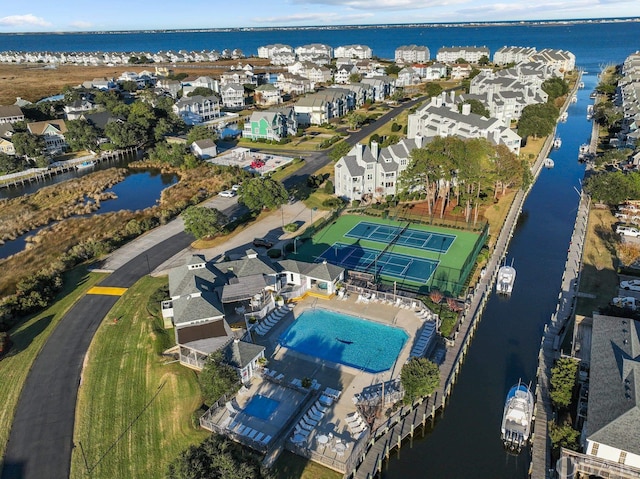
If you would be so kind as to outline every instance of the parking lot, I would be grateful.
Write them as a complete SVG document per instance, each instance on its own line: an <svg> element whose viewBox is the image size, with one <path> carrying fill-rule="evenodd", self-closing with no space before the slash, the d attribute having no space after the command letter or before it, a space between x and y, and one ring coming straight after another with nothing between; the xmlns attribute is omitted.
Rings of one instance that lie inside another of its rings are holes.
<svg viewBox="0 0 640 479"><path fill-rule="evenodd" d="M237 166L246 170L257 174L264 175L292 162L294 158L252 151L248 148L239 147L231 150L223 154L207 160L210 163L229 166Z"/></svg>

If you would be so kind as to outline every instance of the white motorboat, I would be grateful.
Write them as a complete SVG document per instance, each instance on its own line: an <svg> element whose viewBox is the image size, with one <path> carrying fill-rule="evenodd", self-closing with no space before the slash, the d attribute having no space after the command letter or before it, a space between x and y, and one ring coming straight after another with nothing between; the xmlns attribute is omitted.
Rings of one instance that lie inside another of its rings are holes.
<svg viewBox="0 0 640 479"><path fill-rule="evenodd" d="M562 141L560 137L556 136L558 137L555 137L553 142L553 146L555 149L559 149L562 145Z"/></svg>
<svg viewBox="0 0 640 479"><path fill-rule="evenodd" d="M500 294L504 294L508 295L511 294L515 280L516 275L516 271L513 267L513 260L511 265L504 265L499 268L498 273L496 284L496 292Z"/></svg>
<svg viewBox="0 0 640 479"><path fill-rule="evenodd" d="M501 438L505 447L513 452L520 452L527 444L531 435L531 428L533 420L534 402L534 396L528 386L520 381L510 389L506 397L501 428Z"/></svg>
<svg viewBox="0 0 640 479"><path fill-rule="evenodd" d="M560 115L559 120L561 122L566 122L568 118L568 113L566 112L564 112Z"/></svg>
<svg viewBox="0 0 640 479"><path fill-rule="evenodd" d="M92 168L94 165L95 167L95 162L90 160L88 160L82 162L77 165L76 166L77 169L83 169Z"/></svg>
<svg viewBox="0 0 640 479"><path fill-rule="evenodd" d="M549 169L554 167L554 161L550 158L546 158L543 163L544 167Z"/></svg>

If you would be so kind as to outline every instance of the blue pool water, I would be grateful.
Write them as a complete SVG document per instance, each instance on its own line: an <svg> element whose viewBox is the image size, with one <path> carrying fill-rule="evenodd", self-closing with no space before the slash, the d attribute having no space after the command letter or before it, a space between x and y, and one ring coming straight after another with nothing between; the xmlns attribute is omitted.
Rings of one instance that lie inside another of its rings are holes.
<svg viewBox="0 0 640 479"><path fill-rule="evenodd" d="M279 405L279 401L257 394L252 397L244 409L243 412L247 414L263 420L268 420L278 406Z"/></svg>
<svg viewBox="0 0 640 479"><path fill-rule="evenodd" d="M404 330L365 320L349 315L321 309L316 309L303 312L279 338L280 345L301 353L353 367L372 373L389 370L394 364L409 336Z"/></svg>

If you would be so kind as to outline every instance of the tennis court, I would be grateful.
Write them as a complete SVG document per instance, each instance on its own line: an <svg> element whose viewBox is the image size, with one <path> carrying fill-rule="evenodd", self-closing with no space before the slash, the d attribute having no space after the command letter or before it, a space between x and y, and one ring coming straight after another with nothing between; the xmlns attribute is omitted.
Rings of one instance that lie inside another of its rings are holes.
<svg viewBox="0 0 640 479"><path fill-rule="evenodd" d="M323 252L320 257L330 263L354 270L388 277L403 281L408 280L425 284L438 266L438 261L413 257L405 254L386 252L356 245L349 245L342 243L336 243Z"/></svg>
<svg viewBox="0 0 640 479"><path fill-rule="evenodd" d="M344 235L346 237L361 239L385 243L389 243L397 237L394 244L415 248L442 253L446 253L456 238L454 235L439 233L416 229L408 227L380 224L365 221L361 221Z"/></svg>

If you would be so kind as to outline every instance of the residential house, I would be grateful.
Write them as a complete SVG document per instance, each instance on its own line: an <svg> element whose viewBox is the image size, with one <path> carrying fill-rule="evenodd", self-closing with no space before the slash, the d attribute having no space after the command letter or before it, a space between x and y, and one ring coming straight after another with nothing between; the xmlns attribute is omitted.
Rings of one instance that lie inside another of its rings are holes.
<svg viewBox="0 0 640 479"><path fill-rule="evenodd" d="M535 47L521 47L511 46L509 47L505 46L495 51L493 58L493 63L497 65L506 65L511 63L516 64L530 61L534 54L535 55L537 51Z"/></svg>
<svg viewBox="0 0 640 479"><path fill-rule="evenodd" d="M177 80L163 79L159 79L156 85L156 90L163 91L169 94L172 98L177 99L179 94L182 90L182 83Z"/></svg>
<svg viewBox="0 0 640 479"><path fill-rule="evenodd" d="M291 65L287 66L287 70L291 73L299 75L311 81L314 85L318 83L327 83L332 80L333 76L331 70L325 67L321 66L309 61L299 61Z"/></svg>
<svg viewBox="0 0 640 479"><path fill-rule="evenodd" d="M334 56L337 58L347 58L370 59L372 56L372 50L370 47L363 45L356 44L354 45L348 45L336 47L334 51Z"/></svg>
<svg viewBox="0 0 640 479"><path fill-rule="evenodd" d="M464 59L465 62L477 64L483 56L490 58L490 50L485 46L480 47L472 46L453 46L451 47L443 47L438 50L436 57L438 62L449 63L456 63L460 59Z"/></svg>
<svg viewBox="0 0 640 479"><path fill-rule="evenodd" d="M467 139L476 138L484 138L494 145L504 145L517 155L520 150L521 138L502 121L495 118L486 118L470 112L470 104L463 104L461 114L456 103L447 98L447 94L443 92L441 96L433 97L430 102L418 109L415 113L408 116L408 138L414 138L419 135L427 140L436 137L456 136Z"/></svg>
<svg viewBox="0 0 640 479"><path fill-rule="evenodd" d="M20 107L16 105L9 105L5 106L0 104L0 124L7 123L14 123L20 121L24 121L25 117Z"/></svg>
<svg viewBox="0 0 640 479"><path fill-rule="evenodd" d="M385 75L386 76L375 76L363 78L360 83L371 86L373 89L373 101L382 102L394 94L396 84L395 79Z"/></svg>
<svg viewBox="0 0 640 479"><path fill-rule="evenodd" d="M420 75L411 67L405 67L398 72L398 76L396 82L396 87L405 87L415 85L420 83L421 81Z"/></svg>
<svg viewBox="0 0 640 479"><path fill-rule="evenodd" d="M217 156L217 146L215 142L211 139L201 139L193 142L190 146L190 151L197 157L204 160Z"/></svg>
<svg viewBox="0 0 640 479"><path fill-rule="evenodd" d="M588 361L589 373L589 386L586 419L582 436L584 455L563 449L556 470L559 478L566 479L573 477L590 476L625 478L638 477L640 466L640 437L637 432L640 419L640 323L632 319L594 314L592 320L590 357ZM605 476L598 471L607 471Z"/></svg>
<svg viewBox="0 0 640 479"><path fill-rule="evenodd" d="M560 72L564 73L575 70L575 55L569 51L554 49L550 49L542 49L532 56L531 61L538 63L541 63L553 66L559 69Z"/></svg>
<svg viewBox="0 0 640 479"><path fill-rule="evenodd" d="M237 83L228 83L221 87L220 93L222 99L222 103L224 107L234 109L242 109L245 104L245 96L244 85Z"/></svg>
<svg viewBox="0 0 640 479"><path fill-rule="evenodd" d="M437 62L427 66L424 73L423 79L429 81L442 79L447 77L447 67L442 63Z"/></svg>
<svg viewBox="0 0 640 479"><path fill-rule="evenodd" d="M343 85L333 85L328 88L331 89L338 89L349 90L354 93L355 108L358 108L368 101L374 102L375 90L371 85L364 83L359 82L357 83L350 83Z"/></svg>
<svg viewBox="0 0 640 479"><path fill-rule="evenodd" d="M315 83L306 78L296 74L285 72L277 73L277 78L274 86L284 93L295 95L302 95L313 91L315 87Z"/></svg>
<svg viewBox="0 0 640 479"><path fill-rule="evenodd" d="M355 65L351 64L344 64L338 68L334 74L334 83L343 84L349 83L351 75L359 75L359 70Z"/></svg>
<svg viewBox="0 0 640 479"><path fill-rule="evenodd" d="M258 47L257 51L259 58L263 58L272 59L274 54L285 53L294 53L294 49L289 45L277 43L276 44L272 44Z"/></svg>
<svg viewBox="0 0 640 479"><path fill-rule="evenodd" d="M110 140L104 134L105 129L108 124L114 122L124 122L123 118L113 115L107 111L99 111L101 112L87 113L82 114L79 119L86 121L97 129L101 135L96 142L99 144L108 143Z"/></svg>
<svg viewBox="0 0 640 479"><path fill-rule="evenodd" d="M257 85L257 79L251 70L244 70L230 70L221 74L220 79L220 85L221 87L225 86L229 84L242 84L240 85L248 84Z"/></svg>
<svg viewBox="0 0 640 479"><path fill-rule="evenodd" d="M82 86L87 89L95 89L103 91L113 90L117 88L117 83L113 79L99 78L94 78L93 80L89 80L82 83Z"/></svg>
<svg viewBox="0 0 640 479"><path fill-rule="evenodd" d="M323 63L317 63L319 58L322 62L325 59L330 60L333 56L333 49L329 45L323 44L316 43L312 44L309 44L296 47L295 52L299 60L304 61L311 61L318 64L326 64L329 62Z"/></svg>
<svg viewBox="0 0 640 479"><path fill-rule="evenodd" d="M370 147L359 143L354 146L349 153L340 159L334 166L334 175L335 195L349 201L379 198L397 194L399 177L409 164L411 151L424 145L422 137L418 136L412 139L404 138L397 144L381 149L376 141L372 141Z"/></svg>
<svg viewBox="0 0 640 479"><path fill-rule="evenodd" d="M472 72L473 68L470 64L455 64L451 66L450 76L451 80L461 80L469 77Z"/></svg>
<svg viewBox="0 0 640 479"><path fill-rule="evenodd" d="M0 123L0 138L10 139L13 135L14 131L13 127L11 123Z"/></svg>
<svg viewBox="0 0 640 479"><path fill-rule="evenodd" d="M259 86L255 89L254 94L254 102L256 105L267 106L277 105L282 103L282 97L279 89L273 85L268 83Z"/></svg>
<svg viewBox="0 0 640 479"><path fill-rule="evenodd" d="M356 101L354 92L341 88L330 88L306 96L297 101L294 107L297 117L298 123L302 125L320 125L326 123L335 118L342 117L350 111L354 109Z"/></svg>
<svg viewBox="0 0 640 479"><path fill-rule="evenodd" d="M430 57L430 52L428 47L424 46L418 46L414 44L412 45L405 45L396 48L394 58L396 63L410 64L413 63L423 63L429 61Z"/></svg>
<svg viewBox="0 0 640 479"><path fill-rule="evenodd" d="M8 139L0 137L0 153L13 156L15 155L15 148L12 142Z"/></svg>
<svg viewBox="0 0 640 479"><path fill-rule="evenodd" d="M220 102L216 96L211 96L205 97L200 95L196 95L191 97L183 97L174 104L172 108L175 114L180 116L186 124L191 125L202 123L218 118L221 114L220 109Z"/></svg>
<svg viewBox="0 0 640 479"><path fill-rule="evenodd" d="M245 124L242 137L249 138L254 141L261 139L273 141L279 141L288 136L297 133L297 124L295 112L292 107L263 111L253 111L250 118Z"/></svg>
<svg viewBox="0 0 640 479"><path fill-rule="evenodd" d="M65 150L68 146L65 139L64 135L67 131L66 125L64 120L58 119L51 120L27 123L27 128L30 133L34 135L43 137L45 141L45 149L48 154L57 154Z"/></svg>
<svg viewBox="0 0 640 479"><path fill-rule="evenodd" d="M270 59L270 64L277 66L282 66L289 65L294 63L296 59L295 53L291 52L277 52L272 55Z"/></svg>
<svg viewBox="0 0 640 479"><path fill-rule="evenodd" d="M183 95L187 95L193 91L197 88L206 88L212 91L212 92L219 93L219 82L210 77L206 76L200 76L194 80L186 82L182 82Z"/></svg>
<svg viewBox="0 0 640 479"><path fill-rule="evenodd" d="M95 104L88 98L82 98L74 101L64 106L65 118L68 120L74 120L80 118L83 114L96 108Z"/></svg>

